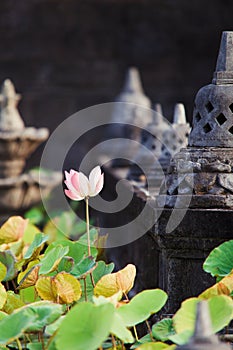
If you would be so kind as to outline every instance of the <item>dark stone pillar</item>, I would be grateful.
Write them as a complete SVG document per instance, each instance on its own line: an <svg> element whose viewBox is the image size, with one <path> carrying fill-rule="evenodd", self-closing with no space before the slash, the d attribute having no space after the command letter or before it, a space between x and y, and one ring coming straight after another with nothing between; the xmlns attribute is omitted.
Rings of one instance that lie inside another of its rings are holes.
<svg viewBox="0 0 233 350"><path fill-rule="evenodd" d="M204 290L214 283L214 279L209 274L205 273L202 267L204 261L211 250L225 241L232 238L233 210L210 209L212 210L200 209L189 209L186 213L182 221L176 229L170 233L166 233L166 227L171 213L171 209L165 209L159 219L158 233L157 237L160 250L159 275L159 287L163 289L167 292L169 297L168 302L165 307L167 313L173 313L180 307L180 303L185 299L189 297L197 296Z"/></svg>
<svg viewBox="0 0 233 350"><path fill-rule="evenodd" d="M222 39L216 69L212 83L200 89L196 96L193 117L193 126L189 139L189 146L176 154L171 162L164 186L164 195L158 196L158 205L162 201L165 207L158 221L158 243L160 251L160 287L168 293L169 299L166 307L168 313L174 313L179 307L181 302L186 298L197 295L214 283L213 279L202 270L202 264L211 250L223 242L232 238L233 210L233 69L233 32L223 32ZM185 214L183 220L175 224L174 214L178 214L183 210ZM169 228L169 215L173 215L173 226Z"/></svg>

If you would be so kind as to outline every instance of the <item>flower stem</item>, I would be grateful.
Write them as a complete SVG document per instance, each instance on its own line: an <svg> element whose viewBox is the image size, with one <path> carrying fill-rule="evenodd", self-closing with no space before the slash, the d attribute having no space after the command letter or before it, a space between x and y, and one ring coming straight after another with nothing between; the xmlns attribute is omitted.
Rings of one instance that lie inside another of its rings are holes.
<svg viewBox="0 0 233 350"><path fill-rule="evenodd" d="M89 208L88 197L85 198L86 206L86 222L87 236L88 252L88 256L91 256L90 237L89 222Z"/></svg>
<svg viewBox="0 0 233 350"><path fill-rule="evenodd" d="M116 341L114 336L115 335L111 334L111 337L113 348L115 350L117 349L116 345Z"/></svg>
<svg viewBox="0 0 233 350"><path fill-rule="evenodd" d="M91 281L93 288L95 287L95 283L94 278L92 272L90 274Z"/></svg>
<svg viewBox="0 0 233 350"><path fill-rule="evenodd" d="M86 277L82 280L84 280L84 289L85 301L87 302L88 301L87 294L87 288L86 281Z"/></svg>
<svg viewBox="0 0 233 350"><path fill-rule="evenodd" d="M153 337L152 331L149 323L148 320L145 320L146 325L148 329L150 336L152 342L156 341L155 340Z"/></svg>
<svg viewBox="0 0 233 350"><path fill-rule="evenodd" d="M17 338L16 337L16 341L18 348L18 350L22 350L22 347L19 339Z"/></svg>
<svg viewBox="0 0 233 350"><path fill-rule="evenodd" d="M135 324L133 327L133 328L136 340L137 342L139 340L136 328Z"/></svg>

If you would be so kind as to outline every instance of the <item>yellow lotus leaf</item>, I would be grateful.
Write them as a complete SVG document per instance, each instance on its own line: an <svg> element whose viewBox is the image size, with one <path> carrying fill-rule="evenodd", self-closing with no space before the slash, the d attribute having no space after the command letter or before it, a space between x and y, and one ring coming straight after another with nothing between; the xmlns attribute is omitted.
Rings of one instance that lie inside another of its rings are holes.
<svg viewBox="0 0 233 350"><path fill-rule="evenodd" d="M93 300L94 304L99 305L101 305L109 302L110 303L111 303L117 308L122 297L122 291L118 291L117 293L109 297L105 297L101 295L97 297L98 296L93 296Z"/></svg>
<svg viewBox="0 0 233 350"><path fill-rule="evenodd" d="M35 285L38 279L39 272L39 268L41 268L37 265L39 262L39 260L35 260L31 262L28 265L26 270L20 273L19 274L17 279L18 283L19 284L18 289L23 289Z"/></svg>
<svg viewBox="0 0 233 350"><path fill-rule="evenodd" d="M38 294L41 299L56 302L57 299L55 295L53 294L51 282L52 278L51 277L41 276L37 281L35 287Z"/></svg>
<svg viewBox="0 0 233 350"><path fill-rule="evenodd" d="M130 264L128 264L125 268L115 273L104 275L97 283L94 289L94 294L97 296L101 295L106 297L110 297L115 294L119 291L122 291L122 293L126 294L133 286L136 274L136 269L134 265Z"/></svg>
<svg viewBox="0 0 233 350"><path fill-rule="evenodd" d="M2 281L5 277L7 272L7 268L1 261L0 264L0 281Z"/></svg>
<svg viewBox="0 0 233 350"><path fill-rule="evenodd" d="M24 249L24 243L22 239L17 240L17 241L5 244L5 243L0 245L0 251L2 251L11 250L13 254L18 258L16 259L21 259L22 257L23 247Z"/></svg>
<svg viewBox="0 0 233 350"><path fill-rule="evenodd" d="M22 238L26 228L28 224L28 219L23 219L22 217L18 216L12 216L1 226L0 231L0 244L7 243L9 243L17 241L21 238Z"/></svg>
<svg viewBox="0 0 233 350"><path fill-rule="evenodd" d="M60 303L61 304L69 304L80 299L82 293L81 288L80 282L73 276L71 274L64 272L60 272L54 277L53 277L51 282L52 284L52 289L53 293L56 297L56 301Z"/></svg>
<svg viewBox="0 0 233 350"><path fill-rule="evenodd" d="M15 256L16 256L18 260L22 259L23 256L24 242L22 238L20 239L19 239L15 242L9 243L8 245L8 249L10 249Z"/></svg>
<svg viewBox="0 0 233 350"><path fill-rule="evenodd" d="M6 301L7 297L7 293L4 286L2 286L4 285L0 283L0 308L1 310L4 305Z"/></svg>
<svg viewBox="0 0 233 350"><path fill-rule="evenodd" d="M20 298L20 296L16 294L12 291L7 291L7 298L5 303L2 309L2 311L7 312L5 313L10 314L15 310L23 306L24 306L24 304Z"/></svg>
<svg viewBox="0 0 233 350"><path fill-rule="evenodd" d="M119 287L122 292L127 294L132 288L134 284L134 282L136 275L136 267L132 264L128 264L125 268L117 272L117 283Z"/></svg>
<svg viewBox="0 0 233 350"><path fill-rule="evenodd" d="M110 297L115 294L119 291L119 286L118 288L116 277L116 273L111 273L113 274L109 274L105 275L99 280L94 288L94 294L95 296L99 296Z"/></svg>
<svg viewBox="0 0 233 350"><path fill-rule="evenodd" d="M119 303L122 298L122 293L123 295L122 291L118 291L118 292L110 297L107 298L108 301L112 303L115 307L118 307L119 305Z"/></svg>
<svg viewBox="0 0 233 350"><path fill-rule="evenodd" d="M231 274L222 279L222 280L206 290L202 293L199 296L200 299L208 299L211 297L219 295L229 295L232 293L233 289L233 275Z"/></svg>

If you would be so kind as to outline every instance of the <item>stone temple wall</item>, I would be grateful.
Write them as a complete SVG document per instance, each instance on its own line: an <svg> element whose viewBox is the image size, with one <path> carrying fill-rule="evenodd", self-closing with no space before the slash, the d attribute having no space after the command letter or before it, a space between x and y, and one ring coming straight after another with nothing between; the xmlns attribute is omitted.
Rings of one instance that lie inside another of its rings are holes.
<svg viewBox="0 0 233 350"><path fill-rule="evenodd" d="M193 99L197 89L211 79L210 73L215 64L217 48L222 30L232 30L232 20L233 2L229 0L198 0L190 2L186 0L27 0L20 1L9 0L0 2L0 40L1 44L0 65L0 82L9 77L14 81L17 91L24 95L19 107L27 125L44 126L52 130L65 118L78 110L95 104L112 101L121 89L126 69L129 65L136 65L140 70L146 94L155 102L161 102L164 107L166 117L171 120L172 108L176 102L181 101L185 103L189 120L191 121ZM39 151L32 162L38 162Z"/></svg>

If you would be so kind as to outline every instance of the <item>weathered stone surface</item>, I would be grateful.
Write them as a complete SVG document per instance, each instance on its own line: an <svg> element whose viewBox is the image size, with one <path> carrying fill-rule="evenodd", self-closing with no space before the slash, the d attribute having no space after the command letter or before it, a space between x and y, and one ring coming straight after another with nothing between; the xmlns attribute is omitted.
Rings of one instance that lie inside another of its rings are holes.
<svg viewBox="0 0 233 350"><path fill-rule="evenodd" d="M226 193L225 189L220 187L216 185L217 186L212 186L214 187L210 189L209 194L218 195L226 195Z"/></svg>
<svg viewBox="0 0 233 350"><path fill-rule="evenodd" d="M187 208L187 202L189 203L188 207L191 208L219 209L233 209L233 195L227 192L222 188L217 189L213 189L212 193L207 194L203 195L194 195L189 192L183 194L168 196L170 195L160 195L156 200L160 208L164 207L165 202L165 207L173 209L174 205L177 208ZM186 195L187 199L184 198Z"/></svg>
<svg viewBox="0 0 233 350"><path fill-rule="evenodd" d="M222 187L228 191L231 191L229 192L233 193L233 175L232 173L230 174L218 174L218 179L219 183Z"/></svg>
<svg viewBox="0 0 233 350"><path fill-rule="evenodd" d="M232 238L232 231L233 219L232 210L227 210L225 206L225 210L214 209L210 210L202 209L188 209L181 223L170 233L165 232L171 213L179 215L179 209L164 209L158 221L158 230L157 235L159 247L161 251L159 268L160 274L160 282L159 286L168 292L169 298L165 308L167 313L173 313L180 307L180 303L185 299L192 296L197 296L204 290L214 283L214 279L208 274L203 271L202 265L204 260L212 249L220 244L224 241Z"/></svg>
<svg viewBox="0 0 233 350"><path fill-rule="evenodd" d="M179 184L183 181L183 178L181 177L178 178L178 177L175 178L172 176L167 175L165 178L165 187L163 189L163 193L167 191L169 195L177 194L177 188Z"/></svg>
<svg viewBox="0 0 233 350"><path fill-rule="evenodd" d="M182 174L186 174L186 179L187 187L185 190L185 183L182 184L182 192L178 192L181 194L190 193L189 187L193 187L194 195L205 194L216 194L231 193L231 185L229 181L231 177L231 173L233 156L233 149L229 148L220 149L214 148L194 148L188 147L187 149L183 149L174 156L167 176L166 183L168 194L177 194L178 186L177 180ZM216 177L218 174L222 174L221 179L224 179L224 185L223 182L216 181ZM226 179L228 179L228 184L226 184ZM227 174L230 175L228 178ZM224 191L221 189L224 188Z"/></svg>
<svg viewBox="0 0 233 350"><path fill-rule="evenodd" d="M194 174L187 174L189 175L184 174L180 175L179 173L178 179L181 181L177 181L177 186L176 190L177 194L191 194L193 193L194 181ZM169 191L168 192L169 194Z"/></svg>
<svg viewBox="0 0 233 350"><path fill-rule="evenodd" d="M201 170L201 165L200 163L196 163L188 160L179 160L177 164L177 172L180 173L196 172Z"/></svg>
<svg viewBox="0 0 233 350"><path fill-rule="evenodd" d="M193 184L194 194L197 194L208 193L214 185L215 184L217 175L213 173L200 172L202 173L198 173L194 174L194 180Z"/></svg>
<svg viewBox="0 0 233 350"><path fill-rule="evenodd" d="M178 176L172 175L168 175L165 182L168 195L185 194L189 193L193 193L196 195L202 194L209 193L216 183L216 179L217 175L213 173L208 173L202 172L200 173L190 173L182 174Z"/></svg>
<svg viewBox="0 0 233 350"><path fill-rule="evenodd" d="M228 164L226 164L217 159L215 162L209 163L203 163L202 167L203 171L210 172L225 172L230 173L231 171L231 166Z"/></svg>
<svg viewBox="0 0 233 350"><path fill-rule="evenodd" d="M227 165L232 167L233 165L232 148L202 147L186 147L188 148L184 148L178 153L173 157L174 162L177 163L181 160L191 161L195 163L200 163L201 165L201 170L203 171L207 171L206 167L209 163L211 168L213 168L215 162L217 167L217 168L221 173L222 169L223 168L217 166L222 164ZM227 173L229 168L227 166Z"/></svg>

